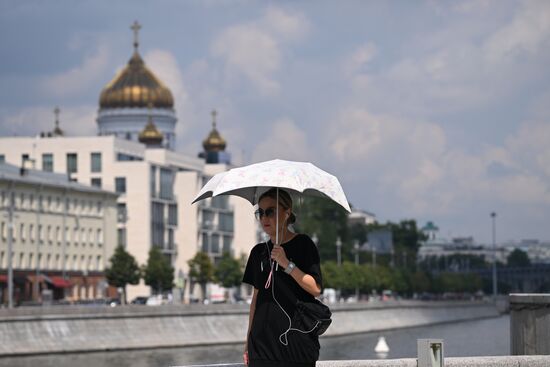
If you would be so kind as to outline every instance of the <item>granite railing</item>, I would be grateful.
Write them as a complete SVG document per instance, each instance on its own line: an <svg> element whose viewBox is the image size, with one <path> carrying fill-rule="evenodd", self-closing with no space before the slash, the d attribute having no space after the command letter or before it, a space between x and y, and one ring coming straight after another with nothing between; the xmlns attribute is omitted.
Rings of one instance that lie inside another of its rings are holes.
<svg viewBox="0 0 550 367"><path fill-rule="evenodd" d="M444 366L447 367L550 367L550 356L493 356L491 357L453 357L444 359ZM406 359L380 360L357 360L335 361L318 361L316 367L417 367L417 358L408 358ZM244 364L238 363L233 364L199 365L192 366L195 367L246 367Z"/></svg>

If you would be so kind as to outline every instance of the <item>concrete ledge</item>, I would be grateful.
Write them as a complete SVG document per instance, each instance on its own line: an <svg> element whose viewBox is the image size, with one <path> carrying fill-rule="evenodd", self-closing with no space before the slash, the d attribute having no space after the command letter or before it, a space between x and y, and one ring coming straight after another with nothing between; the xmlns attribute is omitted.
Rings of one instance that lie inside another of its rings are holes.
<svg viewBox="0 0 550 367"><path fill-rule="evenodd" d="M463 357L445 358L445 367L550 367L550 356L496 356L494 357ZM416 358L408 358L406 359L382 360L360 360L338 361L318 361L316 367L417 367ZM247 367L243 364L238 363L234 364L200 365L188 366L186 367Z"/></svg>

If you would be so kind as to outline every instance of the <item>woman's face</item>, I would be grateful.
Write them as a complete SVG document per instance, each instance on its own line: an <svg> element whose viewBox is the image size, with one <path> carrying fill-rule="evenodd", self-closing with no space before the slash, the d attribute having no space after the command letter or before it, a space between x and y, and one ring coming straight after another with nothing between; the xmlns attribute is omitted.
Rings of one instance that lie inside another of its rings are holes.
<svg viewBox="0 0 550 367"><path fill-rule="evenodd" d="M260 201L258 205L259 206L258 210L260 214L262 214L259 220L262 226L262 229L271 237L275 237L276 233L276 223L277 219L276 200L272 198L268 197L263 197ZM285 210L280 204L279 207L279 234L281 235L283 229L287 218L290 213L289 209Z"/></svg>

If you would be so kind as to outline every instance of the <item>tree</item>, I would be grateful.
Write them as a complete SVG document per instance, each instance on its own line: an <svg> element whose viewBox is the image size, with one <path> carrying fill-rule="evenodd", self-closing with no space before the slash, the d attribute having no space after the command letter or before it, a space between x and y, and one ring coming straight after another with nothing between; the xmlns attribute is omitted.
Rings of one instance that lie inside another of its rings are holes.
<svg viewBox="0 0 550 367"><path fill-rule="evenodd" d="M170 265L169 261L160 251L157 247L153 247L149 252L149 257L146 265L143 269L145 284L152 288L154 294L161 293L172 289L174 285L174 268Z"/></svg>
<svg viewBox="0 0 550 367"><path fill-rule="evenodd" d="M304 197L301 201L293 204L293 209L297 217L297 221L295 227L299 233L306 233L312 236L316 234L319 240L318 246L320 257L323 261L332 260L336 260L336 241L339 236L343 244L341 249L342 261L345 259L353 260L352 252L353 244L349 241L348 230L348 213L341 206L330 200L324 198L310 197Z"/></svg>
<svg viewBox="0 0 550 367"><path fill-rule="evenodd" d="M232 257L228 252L224 252L217 266L216 266L214 274L216 282L223 287L228 288L235 287L240 285L242 280L243 274L240 261Z"/></svg>
<svg viewBox="0 0 550 367"><path fill-rule="evenodd" d="M141 275L140 269L134 257L125 250L122 246L118 246L115 250L115 252L110 259L111 266L107 268L105 272L108 283L112 286L123 289L123 303L127 304L126 288L127 284L137 285L139 282Z"/></svg>
<svg viewBox="0 0 550 367"><path fill-rule="evenodd" d="M529 258L526 252L516 248L511 252L507 258L507 265L510 267L527 267L531 265L530 259Z"/></svg>
<svg viewBox="0 0 550 367"><path fill-rule="evenodd" d="M192 281L197 283L201 286L201 290L203 298L203 301L206 297L206 289L207 283L213 281L214 277L214 268L209 256L203 252L198 252L192 259L188 261L189 269L189 276Z"/></svg>

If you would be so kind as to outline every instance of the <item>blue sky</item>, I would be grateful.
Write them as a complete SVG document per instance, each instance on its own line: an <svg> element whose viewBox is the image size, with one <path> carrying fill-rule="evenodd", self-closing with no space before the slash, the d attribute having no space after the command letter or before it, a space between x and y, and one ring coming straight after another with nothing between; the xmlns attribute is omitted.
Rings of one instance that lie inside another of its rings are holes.
<svg viewBox="0 0 550 367"><path fill-rule="evenodd" d="M195 156L210 128L210 110L218 109L218 125L236 164L279 158L310 161L338 176L353 206L375 213L381 221L414 218L421 224L433 219L445 236L473 236L480 242L491 242L490 211L497 211L497 241L537 238L550 241L550 19L550 1L477 0L473 1L164 1L0 1L0 135L33 135L52 127L54 106L61 106L61 125L71 135L95 134L99 93L132 54L131 24L137 19L143 27L140 33L140 51L149 67L170 87L176 100L178 150Z"/></svg>

